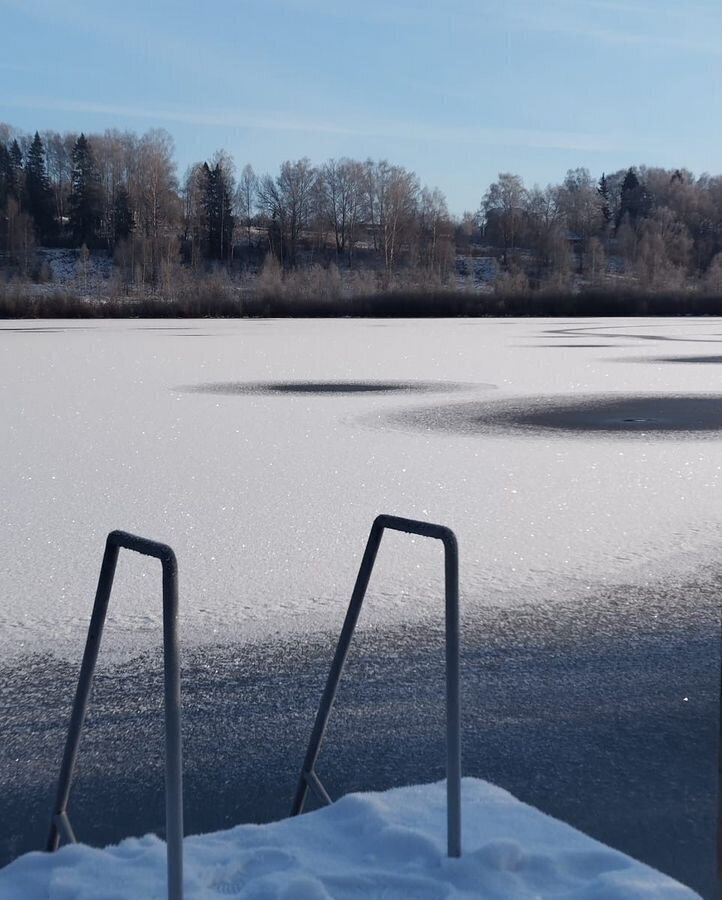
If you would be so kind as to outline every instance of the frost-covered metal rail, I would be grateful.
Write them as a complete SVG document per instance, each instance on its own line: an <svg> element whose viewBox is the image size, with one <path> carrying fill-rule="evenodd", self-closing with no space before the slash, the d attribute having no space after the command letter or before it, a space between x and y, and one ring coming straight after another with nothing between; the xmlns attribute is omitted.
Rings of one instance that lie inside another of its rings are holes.
<svg viewBox="0 0 722 900"><path fill-rule="evenodd" d="M120 549L126 549L160 560L162 568L163 634L166 772L166 823L168 900L183 900L183 829L181 717L180 704L180 667L178 633L178 590L177 561L173 550L167 545L117 530L108 535L66 741L46 849L53 852L58 848L61 836L71 843L76 841L68 815L68 806L83 724L85 717Z"/></svg>
<svg viewBox="0 0 722 900"><path fill-rule="evenodd" d="M303 811L309 787L328 805L332 801L314 770L327 724L384 531L388 529L442 540L445 553L445 605L447 778L447 833L448 857L461 857L461 756L460 723L459 605L458 546L454 532L445 526L388 515L379 515L373 523L359 570L346 616L317 714L292 806L291 815L296 816Z"/></svg>

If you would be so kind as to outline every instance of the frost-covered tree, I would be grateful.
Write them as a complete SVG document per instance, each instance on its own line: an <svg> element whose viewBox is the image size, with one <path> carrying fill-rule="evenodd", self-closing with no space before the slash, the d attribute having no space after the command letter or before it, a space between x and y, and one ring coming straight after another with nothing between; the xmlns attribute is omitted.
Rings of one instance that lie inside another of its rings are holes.
<svg viewBox="0 0 722 900"><path fill-rule="evenodd" d="M6 208L9 191L9 180L10 158L8 150L4 143L0 140L0 211Z"/></svg>
<svg viewBox="0 0 722 900"><path fill-rule="evenodd" d="M384 159L375 163L371 161L366 162L365 193L366 218L373 230L375 248L381 252L387 279L392 275L401 250L404 245L408 246L415 236L415 232L420 186L417 176L403 167L392 165Z"/></svg>
<svg viewBox="0 0 722 900"><path fill-rule="evenodd" d="M247 245L251 248L252 240L252 228L259 182L251 164L246 164L243 169L237 186L235 199L238 217L246 231Z"/></svg>
<svg viewBox="0 0 722 900"><path fill-rule="evenodd" d="M643 286L651 290L674 290L683 285L687 275L687 268L693 243L686 227L668 207L659 207L649 218L645 219L641 227L641 235L637 251L637 268L639 279Z"/></svg>
<svg viewBox="0 0 722 900"><path fill-rule="evenodd" d="M7 155L7 167L6 171L7 185L7 192L9 196L14 198L17 204L19 209L23 209L25 196L24 190L25 182L25 175L23 161L23 154L17 139L13 139L8 148Z"/></svg>
<svg viewBox="0 0 722 900"><path fill-rule="evenodd" d="M77 135L70 133L61 134L54 131L44 131L41 135L45 149L48 178L52 189L55 207L55 217L59 227L63 227L67 213L67 203L70 190L72 163L72 150L77 140Z"/></svg>
<svg viewBox="0 0 722 900"><path fill-rule="evenodd" d="M515 248L522 220L526 191L521 177L511 173L499 173L498 180L490 185L482 200L482 210L486 225L487 234L491 231L498 231L503 247L503 262L506 267L509 263L509 251Z"/></svg>
<svg viewBox="0 0 722 900"><path fill-rule="evenodd" d="M348 250L350 255L357 240L358 230L363 215L364 185L364 168L361 163L349 159L333 160L326 162L319 172L319 213L333 236L337 255L341 255Z"/></svg>
<svg viewBox="0 0 722 900"><path fill-rule="evenodd" d="M583 245L595 234L599 231L603 220L602 198L587 168L578 168L568 171L563 183L558 189L557 200L558 211L563 216L571 236L581 241Z"/></svg>
<svg viewBox="0 0 722 900"><path fill-rule="evenodd" d="M282 264L288 266L295 266L297 262L299 242L303 232L310 223L317 173L309 159L305 158L294 162L286 161L281 165L279 175L275 178L266 174L260 181L258 191L258 203L266 218L269 231L269 242L273 251L279 254ZM279 246L274 246L274 234L278 234Z"/></svg>
<svg viewBox="0 0 722 900"><path fill-rule="evenodd" d="M424 269L442 278L447 275L453 261L453 233L445 197L438 188L431 189L424 187L421 191L418 205L417 240L420 263Z"/></svg>
<svg viewBox="0 0 722 900"><path fill-rule="evenodd" d="M173 156L173 141L170 135L162 129L153 129L142 136L138 142L133 168L134 172L129 184L132 205L137 214L137 224L139 229L145 236L155 238L177 233L180 217L180 207L176 174L176 166Z"/></svg>

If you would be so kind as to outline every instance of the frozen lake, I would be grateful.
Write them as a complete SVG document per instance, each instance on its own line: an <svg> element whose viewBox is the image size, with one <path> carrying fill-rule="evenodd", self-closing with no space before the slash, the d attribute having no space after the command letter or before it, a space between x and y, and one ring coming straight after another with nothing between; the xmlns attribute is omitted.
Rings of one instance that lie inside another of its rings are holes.
<svg viewBox="0 0 722 900"><path fill-rule="evenodd" d="M3 426L0 436L3 548L0 557L0 648L4 661L0 712L8 750L0 767L0 861L41 842L106 533L118 527L172 544L180 565L189 831L284 815L371 521L381 511L452 526L459 537L465 636L465 772L498 782L523 798L705 892L713 885L720 519L720 321L716 319L597 320L0 322ZM442 554L434 542L387 535L369 593L360 640L323 766L334 792L440 777ZM77 831L99 842L162 824L159 759L157 651L161 618L158 565L122 555L77 784ZM101 817L93 793L101 787L112 813Z"/></svg>
<svg viewBox="0 0 722 900"><path fill-rule="evenodd" d="M462 552L464 609L472 619L481 605L513 607L582 597L596 586L663 578L666 572L692 571L717 548L721 504L718 436L722 406L712 392L719 390L719 320L580 320L270 321L1 323L3 552L0 567L0 651L5 657L43 649L75 658L83 636L107 532L118 527L172 544L180 561L184 639L196 643L253 639L339 626L370 524L379 511L437 521L455 528ZM374 622L388 624L417 622L439 614L440 550L434 544L389 534L372 588ZM136 649L156 644L160 623L159 580L155 564L121 558L108 647Z"/></svg>

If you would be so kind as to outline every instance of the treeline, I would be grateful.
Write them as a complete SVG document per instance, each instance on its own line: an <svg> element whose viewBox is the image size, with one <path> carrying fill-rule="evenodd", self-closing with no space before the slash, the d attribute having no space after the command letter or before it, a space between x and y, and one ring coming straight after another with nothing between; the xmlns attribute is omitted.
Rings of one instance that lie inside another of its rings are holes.
<svg viewBox="0 0 722 900"><path fill-rule="evenodd" d="M283 163L277 176L258 176L248 164L237 179L233 158L221 151L189 168L181 182L177 177L171 136L155 129L140 137L130 132L109 131L93 136L36 132L33 136L12 136L9 127L0 128L0 249L9 261L27 271L35 245L111 250L121 270L145 283L158 281L168 266L181 262L195 269L211 263L233 264L239 258L257 261L270 252L286 270L315 255L316 260L343 259L351 266L361 248L390 275L401 262L425 268L445 279L454 263L454 231L442 193L421 186L415 174L385 161L332 160L317 168L307 159Z"/></svg>
<svg viewBox="0 0 722 900"><path fill-rule="evenodd" d="M643 166L601 175L596 181L584 167L569 171L561 185L527 188L519 176L505 172L484 193L479 216L465 220L466 233L472 242L478 226L484 242L501 248L504 271L500 284L508 290L522 292L530 288L568 289L581 277L592 290L621 277L640 288L653 291L674 291L695 285L706 291L721 292L722 177L705 175L696 178L685 169L668 170Z"/></svg>
<svg viewBox="0 0 722 900"><path fill-rule="evenodd" d="M316 166L307 159L283 162L277 174L257 175L249 164L237 173L232 157L222 151L190 167L179 180L171 137L155 129L143 135L113 130L97 135L45 132L26 135L0 124L0 261L5 271L38 278L36 247L103 249L112 254L119 282L127 292L173 294L174 285L217 272L258 272L259 292L276 293L292 282L341 294L343 286L339 270L356 272L359 294L401 286L474 287L479 257L494 262L494 290L507 297L540 289L557 293L628 288L657 292L688 290L719 293L722 274L722 177L640 166L594 177L584 168L569 171L560 185L526 187L520 176L503 172L460 221L450 217L443 193L422 185L415 173L386 161L331 160ZM313 278L298 273L314 266Z"/></svg>

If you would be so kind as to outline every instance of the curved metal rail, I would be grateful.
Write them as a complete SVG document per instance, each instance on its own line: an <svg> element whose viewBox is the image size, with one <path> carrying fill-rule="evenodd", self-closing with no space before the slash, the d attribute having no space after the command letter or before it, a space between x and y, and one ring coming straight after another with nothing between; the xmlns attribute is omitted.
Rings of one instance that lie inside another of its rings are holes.
<svg viewBox="0 0 722 900"><path fill-rule="evenodd" d="M178 608L178 585L176 556L170 546L120 531L113 531L108 535L67 735L46 849L51 852L58 848L61 836L71 843L76 841L68 815L68 806L83 724L85 717L120 549L126 549L160 560L162 567L164 678L166 781L166 833L169 900L183 900L183 867L182 844L183 837L182 764L179 643L177 630Z"/></svg>
<svg viewBox="0 0 722 900"><path fill-rule="evenodd" d="M388 529L442 540L445 552L445 580L447 751L447 840L449 857L461 857L461 778L459 620L458 548L455 535L449 528L435 524L387 515L380 515L375 520L371 529L339 640L317 714L291 809L291 815L295 816L303 812L309 788L326 804L332 802L315 771L315 767L331 710L384 531Z"/></svg>

